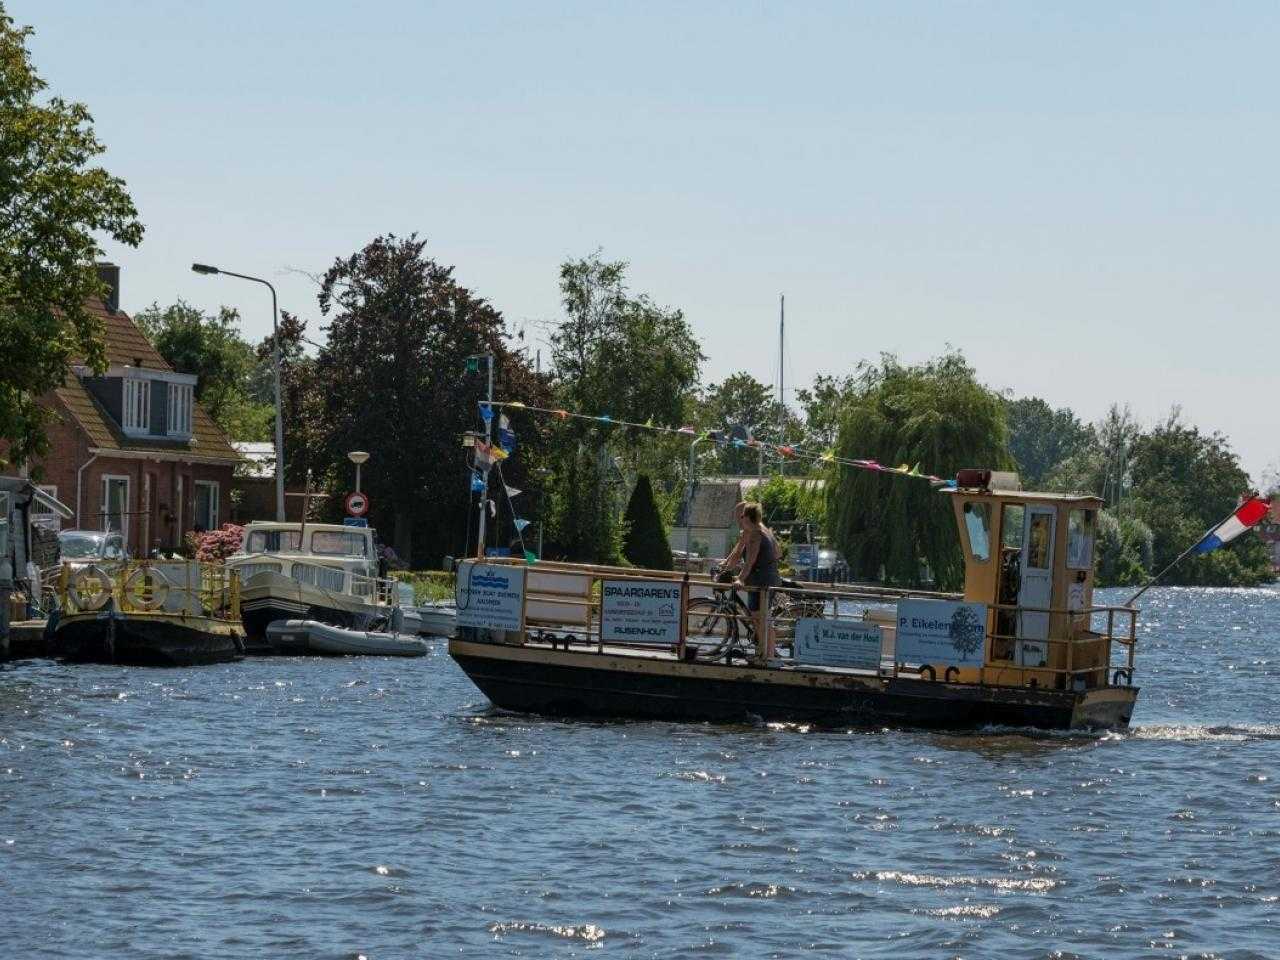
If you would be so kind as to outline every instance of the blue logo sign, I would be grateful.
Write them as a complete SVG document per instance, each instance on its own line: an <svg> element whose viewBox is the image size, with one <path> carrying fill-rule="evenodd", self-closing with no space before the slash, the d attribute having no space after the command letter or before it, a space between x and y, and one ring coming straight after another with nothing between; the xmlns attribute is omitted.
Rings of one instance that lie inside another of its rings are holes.
<svg viewBox="0 0 1280 960"><path fill-rule="evenodd" d="M348 516L343 518L343 526L365 528L369 525L367 519L363 517L352 517Z"/></svg>
<svg viewBox="0 0 1280 960"><path fill-rule="evenodd" d="M473 576L470 582L472 587L488 588L506 590L509 585L509 578L497 576L496 574L481 574L483 575Z"/></svg>

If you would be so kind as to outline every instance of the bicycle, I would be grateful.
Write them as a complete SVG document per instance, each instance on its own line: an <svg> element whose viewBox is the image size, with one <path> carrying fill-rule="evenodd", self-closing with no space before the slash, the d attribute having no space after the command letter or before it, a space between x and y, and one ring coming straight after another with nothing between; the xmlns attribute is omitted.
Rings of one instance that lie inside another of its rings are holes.
<svg viewBox="0 0 1280 960"><path fill-rule="evenodd" d="M713 596L689 601L686 641L698 647L697 660L709 662L722 661L730 664L735 656L748 661L754 654L756 613L751 611L732 583L732 574L717 566L711 573L725 586L713 588ZM772 590L770 605L770 620L788 622L802 616L820 617L824 615L822 601L794 597L784 588L794 585L784 581L782 588ZM710 642L714 644L709 651L701 651L700 642ZM785 645L790 638L779 636L779 645Z"/></svg>

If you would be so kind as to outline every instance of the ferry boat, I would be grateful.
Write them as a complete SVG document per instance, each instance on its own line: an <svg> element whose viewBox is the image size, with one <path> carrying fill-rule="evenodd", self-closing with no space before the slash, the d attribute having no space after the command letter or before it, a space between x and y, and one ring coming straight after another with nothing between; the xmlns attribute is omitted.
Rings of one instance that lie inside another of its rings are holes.
<svg viewBox="0 0 1280 960"><path fill-rule="evenodd" d="M957 729L998 725L1059 729L1127 727L1139 692L1133 681L1137 609L1093 605L1093 546L1102 502L1095 497L1025 492L985 471L965 471L942 492L950 497L964 554L964 592L954 595L863 586L812 584L762 590L762 615L748 614L738 590L701 575L544 562L465 561L458 572L458 629L448 651L479 689L499 708L539 714L719 722L793 722L825 726L881 725Z"/></svg>
<svg viewBox="0 0 1280 960"><path fill-rule="evenodd" d="M78 565L68 562L62 564L56 588L58 607L50 622L50 646L54 655L69 661L152 666L188 666L228 662L242 658L245 648L240 616L238 574L221 565L184 561L142 561L119 563L109 569L98 564Z"/></svg>
<svg viewBox="0 0 1280 960"><path fill-rule="evenodd" d="M380 577L374 529L332 524L254 521L245 527L240 551L226 560L227 566L238 572L241 583L240 606L250 652L267 653L275 650L267 635L267 628L273 621L308 620L361 632L385 629L392 621L399 603L395 580Z"/></svg>

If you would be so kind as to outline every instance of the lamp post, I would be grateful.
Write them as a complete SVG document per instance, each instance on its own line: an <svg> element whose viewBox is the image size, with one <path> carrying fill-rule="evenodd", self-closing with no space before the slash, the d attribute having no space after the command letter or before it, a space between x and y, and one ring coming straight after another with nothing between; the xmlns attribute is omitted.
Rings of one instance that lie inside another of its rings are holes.
<svg viewBox="0 0 1280 960"><path fill-rule="evenodd" d="M285 522L284 458L282 413L280 342L278 323L278 310L276 290L272 284L263 279L229 271L205 264L193 263L191 268L194 272L205 275L221 274L265 285L271 291L272 303L274 384L275 390L275 467L277 522Z"/></svg>
<svg viewBox="0 0 1280 960"><path fill-rule="evenodd" d="M361 484L361 465L368 461L370 456L368 452L362 451L352 451L347 454L349 460L356 466L356 473L355 492L363 492Z"/></svg>

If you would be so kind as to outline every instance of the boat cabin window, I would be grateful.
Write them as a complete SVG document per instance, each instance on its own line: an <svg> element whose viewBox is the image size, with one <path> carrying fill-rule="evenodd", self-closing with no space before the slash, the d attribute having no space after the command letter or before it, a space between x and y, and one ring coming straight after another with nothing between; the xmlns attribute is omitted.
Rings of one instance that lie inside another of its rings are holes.
<svg viewBox="0 0 1280 960"><path fill-rule="evenodd" d="M363 534L343 531L317 531L312 536L311 545L312 553L320 555L368 557L368 540Z"/></svg>
<svg viewBox="0 0 1280 960"><path fill-rule="evenodd" d="M298 552L300 545L300 532L285 530L267 530L263 531L254 531L250 535L246 549L246 553L263 553Z"/></svg>
<svg viewBox="0 0 1280 960"><path fill-rule="evenodd" d="M1027 567L1039 570L1047 570L1051 567L1050 548L1052 540L1052 529L1053 515L1049 513L1033 512L1031 517L1027 548Z"/></svg>
<svg viewBox="0 0 1280 960"><path fill-rule="evenodd" d="M1006 551L1012 550L1021 551L1023 540L1025 507L1020 504L1005 504L1003 510L1002 526L1001 530L1002 548Z"/></svg>
<svg viewBox="0 0 1280 960"><path fill-rule="evenodd" d="M963 509L966 529L968 537L970 553L975 561L987 561L990 556L990 503L965 502Z"/></svg>
<svg viewBox="0 0 1280 960"><path fill-rule="evenodd" d="M1095 510L1082 508L1069 511L1068 518L1068 538L1067 567L1071 569L1088 569L1092 566L1095 518Z"/></svg>

